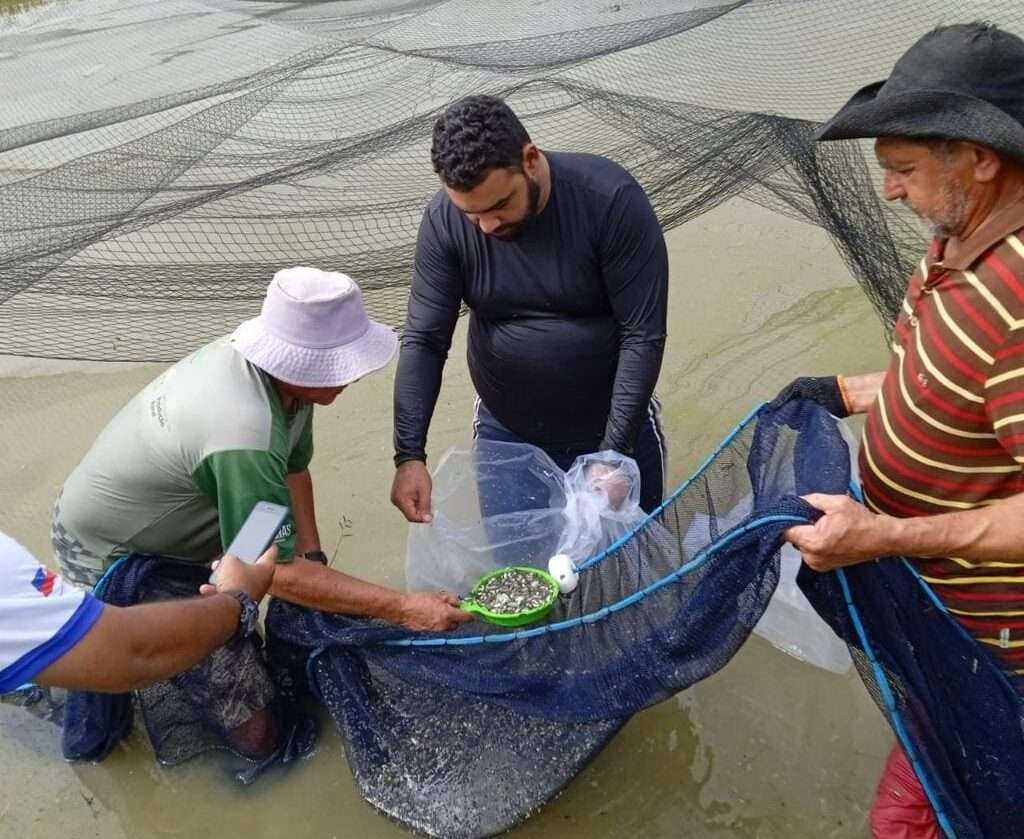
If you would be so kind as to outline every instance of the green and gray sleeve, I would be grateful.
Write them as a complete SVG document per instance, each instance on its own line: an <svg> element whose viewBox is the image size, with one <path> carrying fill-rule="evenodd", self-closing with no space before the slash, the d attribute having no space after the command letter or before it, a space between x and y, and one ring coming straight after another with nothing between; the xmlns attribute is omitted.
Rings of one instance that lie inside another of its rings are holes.
<svg viewBox="0 0 1024 839"><path fill-rule="evenodd" d="M215 502L218 512L222 544L225 549L235 537L257 502L266 501L283 505L291 509L291 501L285 475L287 471L300 471L308 465L309 457L299 469L293 469L292 465L301 463L305 449L311 458L312 450L311 431L307 445L298 444L286 464L271 452L251 449L223 450L209 454L193 470L192 477L197 487ZM295 526L290 514L275 539L280 551L279 561L286 562L294 558Z"/></svg>
<svg viewBox="0 0 1024 839"><path fill-rule="evenodd" d="M313 456L313 410L310 408L302 427L299 438L293 447L289 455L287 467L288 473L300 472L308 468Z"/></svg>

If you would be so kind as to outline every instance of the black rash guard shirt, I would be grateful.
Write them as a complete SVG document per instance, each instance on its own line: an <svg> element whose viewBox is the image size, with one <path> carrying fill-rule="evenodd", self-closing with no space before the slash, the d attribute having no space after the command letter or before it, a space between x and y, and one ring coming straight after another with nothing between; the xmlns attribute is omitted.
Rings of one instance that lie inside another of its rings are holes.
<svg viewBox="0 0 1024 839"><path fill-rule="evenodd" d="M482 233L440 190L425 210L418 234L410 299L395 384L394 416L396 463L426 458L426 439L456 321L463 303L470 309L468 364L475 390L498 421L531 444L548 447L593 445L630 455L645 417L660 369L666 335L668 256L660 225L643 190L627 171L609 159L587 154L545 153L552 175L548 204L517 237L508 241Z"/></svg>

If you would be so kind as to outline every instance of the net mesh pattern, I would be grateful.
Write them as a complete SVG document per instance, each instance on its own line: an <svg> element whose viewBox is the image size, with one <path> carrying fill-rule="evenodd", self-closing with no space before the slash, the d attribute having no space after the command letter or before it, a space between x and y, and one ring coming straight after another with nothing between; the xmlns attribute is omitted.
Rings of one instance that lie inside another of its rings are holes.
<svg viewBox="0 0 1024 839"><path fill-rule="evenodd" d="M544 5L448 0L352 0L312 3L277 0L83 0L48 4L0 23L4 67L0 127L0 353L103 360L174 360L256 313L272 272L298 263L345 271L361 282L372 315L396 327L403 323L418 216L438 183L428 164L431 123L448 103L471 92L505 95L542 148L603 154L623 163L645 187L666 230L737 197L824 228L884 319L891 322L921 242L916 230L878 201L868 147L857 143L813 144L813 129L845 100L854 85L882 78L902 51L932 25L976 18L976 3L912 0L898 5L868 0L853 13L834 0L763 0L620 3L592 0ZM1013 31L1024 23L1020 4L994 1L984 13Z"/></svg>
<svg viewBox="0 0 1024 839"><path fill-rule="evenodd" d="M540 624L512 631L477 621L449 634L414 633L273 602L267 620L271 657L300 696L304 685L326 705L342 733L350 767L366 799L397 820L432 835L450 837L486 836L510 827L560 791L633 713L671 696L722 668L743 644L765 610L778 582L780 536L786 527L809 520L810 508L796 496L813 488L837 492L849 482L849 453L833 418L813 403L794 400L776 411L762 411L735 432L701 470L623 542L581 565L579 586Z"/></svg>
<svg viewBox="0 0 1024 839"><path fill-rule="evenodd" d="M779 580L779 547L787 528L817 515L799 496L812 492L840 493L850 482L849 451L835 419L813 402L793 399L777 408L762 407L725 439L703 467L630 535L580 566L580 583L542 623L514 630L474 622L448 634L412 633L400 627L311 610L274 600L267 615L266 665L274 682L283 740L269 761L236 770L241 781L252 781L270 764L308 754L314 736L302 709L309 698L324 703L342 736L347 763L365 798L388 816L425 834L459 839L495 835L522 820L564 788L633 714L713 674L728 663L761 618ZM946 835L968 839L1024 835L1024 813L1019 806L1019 780L1024 771L1024 709L1019 678L1002 672L999 661L950 616L907 562L888 558L821 575L802 567L798 581L816 610L848 645L862 678L900 739L927 791ZM203 707L181 695L190 675L174 689L143 698L146 726L160 759L172 763L214 748L233 748ZM65 707L64 749L68 757L103 758L131 728L130 698L72 692ZM113 567L98 594L109 602L126 605L146 596L146 577L162 567L157 559L126 560Z"/></svg>

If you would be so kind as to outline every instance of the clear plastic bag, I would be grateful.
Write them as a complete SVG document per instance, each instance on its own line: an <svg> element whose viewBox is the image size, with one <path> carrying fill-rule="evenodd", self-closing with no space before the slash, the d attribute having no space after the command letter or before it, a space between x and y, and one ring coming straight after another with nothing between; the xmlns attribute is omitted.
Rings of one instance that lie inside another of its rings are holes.
<svg viewBox="0 0 1024 839"><path fill-rule="evenodd" d="M831 672L843 674L848 671L852 663L847 647L817 614L798 586L796 577L802 563L799 553L790 544L783 544L780 554L780 572L779 583L763 615L753 631L778 649L800 660ZM688 554L695 553L747 518L753 510L753 497L749 496L729 510L718 514L714 520L703 514L695 515L684 538ZM856 477L856 453L858 445L855 435L847 423L839 423L839 429L851 453L852 474Z"/></svg>
<svg viewBox="0 0 1024 839"><path fill-rule="evenodd" d="M798 586L796 576L802 563L800 555L792 545L784 544L780 554L780 576L778 585L763 616L753 631L767 640L776 648L796 658L828 671L841 674L847 672L852 662L847 646L816 613Z"/></svg>
<svg viewBox="0 0 1024 839"><path fill-rule="evenodd" d="M802 563L799 553L792 545L784 544L780 554L780 576L778 585L763 616L753 631L767 640L775 647L798 659L829 671L842 674L848 671L852 663L847 647L817 614L798 586L795 579ZM856 482L858 440L847 422L839 422L839 430L850 451L851 472Z"/></svg>
<svg viewBox="0 0 1024 839"><path fill-rule="evenodd" d="M643 521L646 515L640 507L640 475L638 466L634 460L612 451L604 451L578 457L564 478L565 509L562 530L555 553L566 556L576 565L601 552Z"/></svg>
<svg viewBox="0 0 1024 839"><path fill-rule="evenodd" d="M497 568L520 564L547 570L550 558L561 553L576 565L607 548L639 524L646 517L639 505L641 476L634 460L609 450L579 457L566 474L542 450L526 444L477 441L471 450L450 450L441 458L433 475L433 522L411 525L407 544L406 579L408 589L446 589L465 594L480 577Z"/></svg>
<svg viewBox="0 0 1024 839"><path fill-rule="evenodd" d="M827 624L818 616L797 585L796 576L802 562L799 553L790 545L784 544L781 549L779 582L764 613L752 631L778 649L798 659L832 672L843 673L850 667L851 660L845 644L838 639ZM731 509L713 519L703 513L695 515L684 537L684 543L688 555L692 556L746 519L751 514L753 507L753 496L748 497Z"/></svg>

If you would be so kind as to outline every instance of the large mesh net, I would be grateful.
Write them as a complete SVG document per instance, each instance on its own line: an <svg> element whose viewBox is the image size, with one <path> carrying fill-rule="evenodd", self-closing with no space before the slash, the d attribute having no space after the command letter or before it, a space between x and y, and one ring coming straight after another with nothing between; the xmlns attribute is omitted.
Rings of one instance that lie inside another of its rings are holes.
<svg viewBox="0 0 1024 839"><path fill-rule="evenodd" d="M763 408L728 436L697 473L624 540L581 565L579 586L542 625L513 631L474 624L449 636L411 636L383 630L373 636L353 621L275 602L268 623L278 655L327 706L343 734L349 764L366 799L399 821L435 836L480 837L508 828L559 791L632 714L714 673L730 660L762 617L779 579L779 548L785 528L819 515L797 496L813 491L840 493L850 484L849 449L834 418L813 403L796 399L775 410ZM1024 766L1024 713L1018 677L1004 673L996 657L961 628L907 561L887 559L825 574L801 569L799 582L818 612L848 644L863 680L905 749L933 805L944 835L966 839L1023 835L1024 819L1017 793Z"/></svg>
<svg viewBox="0 0 1024 839"><path fill-rule="evenodd" d="M917 234L877 199L864 147L856 143L813 144L813 127L837 108L852 82L883 78L895 58L927 27L976 17L976 3L935 0L849 5L831 0L760 0L621 3L591 0L545 5L454 0L365 0L307 3L266 0L153 0L128 5L112 0L51 3L25 13L3 30L0 132L0 353L103 360L175 360L256 312L269 276L282 266L308 264L347 271L362 283L372 314L396 326L403 320L417 218L437 184L427 156L431 123L446 103L471 92L505 95L541 147L604 154L626 165L646 188L665 229L738 196L824 228L885 319L896 312L908 267L921 247ZM1024 21L1019 3L992 2L984 12L1012 29Z"/></svg>
<svg viewBox="0 0 1024 839"><path fill-rule="evenodd" d="M248 782L277 760L289 761L312 748L312 734L301 708L310 695L326 705L342 735L347 761L365 798L391 817L424 833L451 838L488 836L512 827L559 792L637 711L654 704L717 672L736 654L762 616L778 583L780 534L788 525L808 521L814 511L797 496L814 490L838 492L849 483L850 455L834 418L813 402L794 400L776 410L760 409L735 429L693 477L676 490L659 509L605 549L579 564L579 583L540 624L512 630L475 621L451 633L413 633L394 625L315 611L274 599L267 614L267 662L274 686L272 703L283 733L278 750L266 760L239 769L238 776ZM239 752L208 694L209 668L221 651L202 664L140 695L147 730L160 761L174 764L214 748ZM69 758L103 759L131 729L131 697L72 692L64 714L64 752ZM205 575L193 568L175 568L157 558L129 557L112 566L94 592L101 599L119 605L190 593Z"/></svg>
<svg viewBox="0 0 1024 839"><path fill-rule="evenodd" d="M731 434L700 471L627 536L580 565L580 582L540 624L515 630L475 622L449 635L409 634L274 601L267 620L272 657L293 675L278 683L309 686L329 710L343 735L348 762L365 798L390 816L431 836L483 837L509 828L560 791L631 715L717 672L733 657L763 615L779 579L779 547L783 530L813 513L797 496L813 490L842 491L849 481L849 452L833 418L812 402L790 402L778 411L762 411Z"/></svg>
<svg viewBox="0 0 1024 839"><path fill-rule="evenodd" d="M800 496L812 492L841 493L850 483L849 449L835 419L815 403L795 399L776 409L761 408L730 434L696 473L633 531L579 566L579 585L539 624L512 630L475 621L449 634L413 633L396 626L310 610L275 599L267 615L267 661L277 689L274 702L288 733L272 758L237 772L247 782L276 760L288 761L311 748L312 734L300 709L310 696L325 705L341 734L347 762L365 799L398 822L430 835L455 839L495 835L524 819L563 789L632 715L716 673L735 655L764 614L779 580L783 531L818 515ZM800 583L815 608L849 646L861 675L907 752L949 837L1019 836L1024 827L1016 793L1024 766L1024 709L1018 687L1002 671L997 660L961 628L907 563L889 559L823 575L802 569ZM187 674L167 689L143 698L146 726L161 760L174 763L210 749L233 749L230 738L188 694ZM65 713L65 749L68 756L102 758L131 728L128 698L72 693ZM127 560L113 567L99 596L132 603L146 567Z"/></svg>

